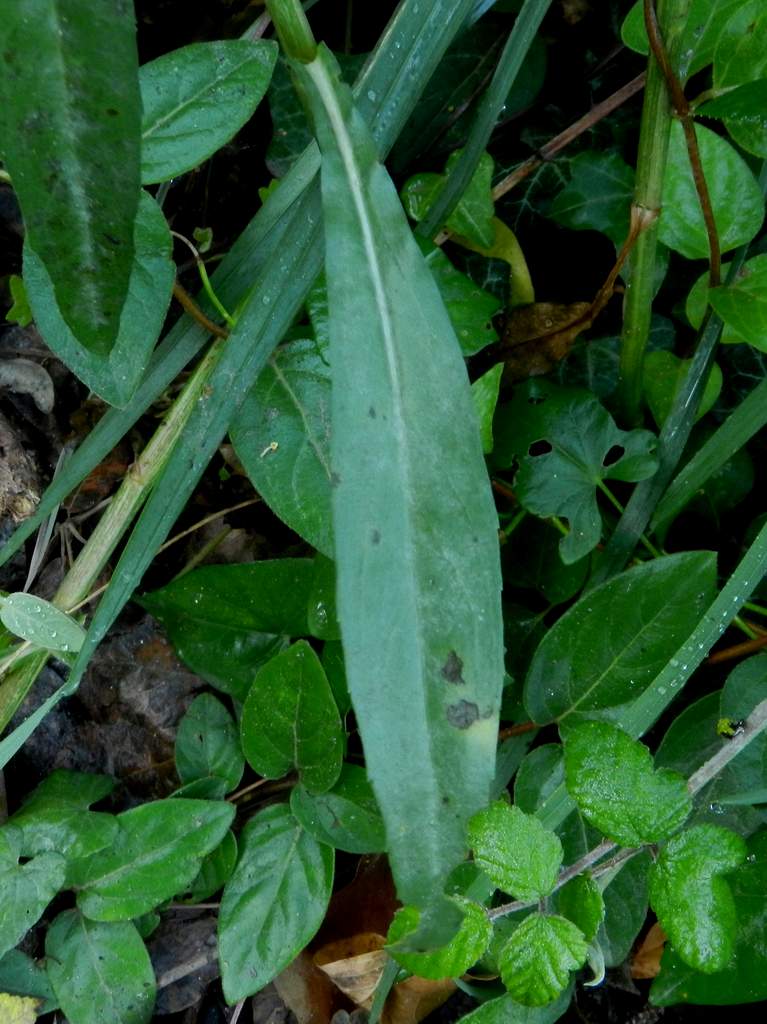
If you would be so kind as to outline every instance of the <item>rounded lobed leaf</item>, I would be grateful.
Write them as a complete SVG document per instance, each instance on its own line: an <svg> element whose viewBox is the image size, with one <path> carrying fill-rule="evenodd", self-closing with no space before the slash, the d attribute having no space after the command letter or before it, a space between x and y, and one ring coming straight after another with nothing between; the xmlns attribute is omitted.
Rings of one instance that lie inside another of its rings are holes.
<svg viewBox="0 0 767 1024"><path fill-rule="evenodd" d="M395 944L417 928L420 920L420 913L416 907L406 906L397 911L387 934L387 947L390 954L395 960L412 973L426 978L435 979L459 977L481 958L489 944L492 933L492 925L482 905L454 896L453 901L459 906L464 915L458 931L450 942L442 948L425 952L406 952L397 949Z"/></svg>
<svg viewBox="0 0 767 1024"><path fill-rule="evenodd" d="M519 899L528 900L541 899L550 893L555 886L563 855L561 842L555 834L544 827L537 818L501 800L474 815L468 823L467 834L476 862L497 887Z"/></svg>
<svg viewBox="0 0 767 1024"><path fill-rule="evenodd" d="M578 927L563 917L531 913L514 931L499 953L498 962L502 980L512 997L522 1005L533 1007L544 1006L556 999L568 983L571 972L581 967L586 961L588 949L586 940Z"/></svg>
<svg viewBox="0 0 767 1024"><path fill-rule="evenodd" d="M193 700L179 724L175 746L175 759L179 777L184 784L212 777L220 777L225 781L227 792L236 788L241 778L244 767L244 758L241 750L237 727L230 713L222 703L211 694L201 694Z"/></svg>

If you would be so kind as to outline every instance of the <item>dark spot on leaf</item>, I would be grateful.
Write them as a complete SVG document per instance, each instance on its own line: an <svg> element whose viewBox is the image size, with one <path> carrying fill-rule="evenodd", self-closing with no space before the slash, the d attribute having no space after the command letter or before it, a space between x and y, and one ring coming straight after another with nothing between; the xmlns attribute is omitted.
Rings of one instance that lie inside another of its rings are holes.
<svg viewBox="0 0 767 1024"><path fill-rule="evenodd" d="M613 445L605 455L602 461L602 465L605 467L611 466L618 462L625 454L625 448L620 445Z"/></svg>
<svg viewBox="0 0 767 1024"><path fill-rule="evenodd" d="M542 439L532 442L528 449L528 455L532 457L536 457L550 453L553 449L551 444L547 441Z"/></svg>
<svg viewBox="0 0 767 1024"><path fill-rule="evenodd" d="M449 723L453 726L459 729L467 729L479 718L479 710L476 704L463 699L448 706L446 710L446 716Z"/></svg>
<svg viewBox="0 0 767 1024"><path fill-rule="evenodd" d="M376 412L375 408L372 404L368 410L368 415L371 419L375 419L376 417Z"/></svg>
<svg viewBox="0 0 767 1024"><path fill-rule="evenodd" d="M450 797L447 795L443 795L441 799L441 804L442 802L443 806L448 806L450 803Z"/></svg>
<svg viewBox="0 0 767 1024"><path fill-rule="evenodd" d="M373 529L371 532L371 542L373 545L377 545L380 543L381 535L379 530Z"/></svg>
<svg viewBox="0 0 767 1024"><path fill-rule="evenodd" d="M332 487L337 487L341 483L341 479L340 475L336 472L332 471L330 475L330 482Z"/></svg>
<svg viewBox="0 0 767 1024"><path fill-rule="evenodd" d="M103 237L111 244L115 246L119 246L122 244L120 240L112 235L104 231Z"/></svg>
<svg viewBox="0 0 767 1024"><path fill-rule="evenodd" d="M465 684L462 674L463 663L461 658L451 649L441 670L441 673L444 679L451 683L458 684Z"/></svg>
<svg viewBox="0 0 767 1024"><path fill-rule="evenodd" d="M107 108L106 107L105 112L108 116L114 117L115 116L119 116L119 111L113 108Z"/></svg>

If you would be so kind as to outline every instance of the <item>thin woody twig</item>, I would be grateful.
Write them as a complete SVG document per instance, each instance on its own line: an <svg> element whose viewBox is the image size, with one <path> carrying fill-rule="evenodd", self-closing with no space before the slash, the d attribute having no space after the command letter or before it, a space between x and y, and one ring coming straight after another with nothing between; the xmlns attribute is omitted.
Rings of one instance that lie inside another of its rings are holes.
<svg viewBox="0 0 767 1024"><path fill-rule="evenodd" d="M218 337L227 338L229 333L228 330L217 324L208 317L200 308L189 293L185 290L181 284L176 280L173 286L173 295L182 306L187 313L210 333Z"/></svg>

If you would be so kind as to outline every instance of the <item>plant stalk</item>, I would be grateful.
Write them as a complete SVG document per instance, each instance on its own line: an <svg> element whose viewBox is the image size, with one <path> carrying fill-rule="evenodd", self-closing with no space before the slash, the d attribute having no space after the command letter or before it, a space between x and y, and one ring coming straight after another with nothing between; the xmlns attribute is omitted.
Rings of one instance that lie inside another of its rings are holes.
<svg viewBox="0 0 767 1024"><path fill-rule="evenodd" d="M317 45L310 26L299 0L267 0L266 5L275 27L279 40L286 55L304 64L310 63L316 58Z"/></svg>

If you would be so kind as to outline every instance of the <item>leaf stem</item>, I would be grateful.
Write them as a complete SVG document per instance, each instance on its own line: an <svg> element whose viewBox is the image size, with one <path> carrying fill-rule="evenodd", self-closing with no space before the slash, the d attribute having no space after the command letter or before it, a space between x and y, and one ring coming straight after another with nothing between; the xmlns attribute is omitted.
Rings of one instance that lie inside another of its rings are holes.
<svg viewBox="0 0 767 1024"><path fill-rule="evenodd" d="M266 0L266 5L275 27L280 42L286 55L304 64L310 64L316 57L317 45L310 26L299 0Z"/></svg>

